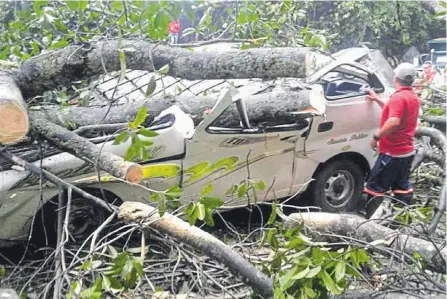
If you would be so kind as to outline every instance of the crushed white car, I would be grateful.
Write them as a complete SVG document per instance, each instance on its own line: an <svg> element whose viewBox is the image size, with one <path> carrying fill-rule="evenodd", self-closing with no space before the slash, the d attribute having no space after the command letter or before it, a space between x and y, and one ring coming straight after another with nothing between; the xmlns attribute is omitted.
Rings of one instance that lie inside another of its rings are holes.
<svg viewBox="0 0 447 299"><path fill-rule="evenodd" d="M381 113L379 106L365 100L367 88L373 88L386 100L393 91L383 74L371 70L371 65L354 62L350 53L340 53L340 58L321 67L306 81L306 88L311 90L311 113L295 113L293 122L257 125L250 122L250 115L245 108L244 101L250 94L239 93L232 88L224 90L212 110L198 126L194 127L193 120L178 107L173 106L162 112L149 128L157 132L159 136L152 138L155 144L150 149L154 158L143 163L145 182L151 189L164 190L176 184L183 188L185 194L181 199L185 204L211 182L215 187L212 195L225 200L224 208L232 208L247 204L247 199L225 194L231 185L247 178L247 166L250 170L251 178L262 180L267 187L262 191L258 191L258 201L267 201L294 196L307 190L315 205L328 212L349 211L355 210L363 189L364 181L374 162L375 154L368 142L378 126ZM41 221L42 217L33 217L40 212L54 212L59 192L58 188L46 181L40 184L40 177L0 161L0 246L27 239L33 220ZM111 202L130 200L148 202L148 190L102 175L98 182L98 174L93 166L67 153L56 152L40 161L37 157L31 162L88 191ZM74 193L71 210L70 233L81 238L107 218L106 212ZM236 109L241 120L239 127L227 127L218 121L229 109ZM123 156L130 142L114 145L112 140L97 144L105 150ZM46 215L45 222L48 231L54 230L56 217ZM354 60L361 61L362 57L372 58L365 49L359 49ZM43 207L52 206L51 211ZM34 224L34 232L39 225Z"/></svg>

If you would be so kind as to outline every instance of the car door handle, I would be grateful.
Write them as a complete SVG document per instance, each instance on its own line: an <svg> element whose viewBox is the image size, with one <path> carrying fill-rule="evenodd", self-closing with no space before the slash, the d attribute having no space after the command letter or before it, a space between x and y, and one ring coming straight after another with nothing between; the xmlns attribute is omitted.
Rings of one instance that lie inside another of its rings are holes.
<svg viewBox="0 0 447 299"><path fill-rule="evenodd" d="M318 132L323 132L330 131L333 127L333 122L326 122L319 124L318 128Z"/></svg>

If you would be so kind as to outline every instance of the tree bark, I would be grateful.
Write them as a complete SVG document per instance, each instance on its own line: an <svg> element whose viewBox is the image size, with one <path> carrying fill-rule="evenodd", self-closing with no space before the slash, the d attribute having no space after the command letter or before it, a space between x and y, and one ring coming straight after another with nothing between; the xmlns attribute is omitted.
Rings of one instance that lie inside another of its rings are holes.
<svg viewBox="0 0 447 299"><path fill-rule="evenodd" d="M31 129L37 134L48 140L60 149L62 149L84 160L94 164L97 164L99 168L118 178L124 179L130 182L139 183L142 179L142 167L138 164L125 161L120 157L111 153L101 151L100 147L72 132L62 127L47 121L48 120L31 117L30 118Z"/></svg>
<svg viewBox="0 0 447 299"><path fill-rule="evenodd" d="M158 70L164 66L169 65L168 75L189 80L210 79L276 78L283 77L305 78L308 70L314 62L313 58L322 54L317 54L309 48L263 48L244 50L234 50L222 52L199 52L150 42L142 40L121 40L121 48L118 40L109 40L75 45L71 45L61 49L33 57L24 62L20 69L15 71L15 76L24 96L28 98L41 94L45 91L54 89L58 86L70 86L72 81L90 78L100 75L105 72L120 71L119 49L125 52L126 65L128 69L153 71Z"/></svg>
<svg viewBox="0 0 447 299"><path fill-rule="evenodd" d="M9 74L3 71L0 71L0 144L13 144L22 140L28 132L29 128L29 123L27 111L27 108L23 99L21 92L12 78Z"/></svg>
<svg viewBox="0 0 447 299"><path fill-rule="evenodd" d="M430 137L434 144L443 152L444 156L445 156L447 141L445 135L439 130L434 128L426 127L418 127L416 132L416 136L418 137L422 136L426 136Z"/></svg>
<svg viewBox="0 0 447 299"><path fill-rule="evenodd" d="M402 249L405 254L412 256L416 251L420 254L424 263L432 270L443 274L446 270L445 263L447 259L447 248L440 249L438 250L432 242L400 233L389 228L382 226L371 221L369 222L359 216L347 214L335 214L319 212L312 212L310 213L295 213L290 215L285 218L285 227L292 227L303 224L311 229L321 233L335 234L356 237L367 242L382 240L390 241L388 246L392 247L396 246L397 249Z"/></svg>
<svg viewBox="0 0 447 299"><path fill-rule="evenodd" d="M140 107L144 105L148 107L148 116L144 125L148 126L150 122L164 110L173 105L177 105L186 113L192 116L195 125L197 125L204 119L206 110L212 108L216 102L217 97L203 96L178 96L171 98L155 97L151 99L112 107L109 112L109 106L99 107L82 107L76 106L63 109L59 106L52 106L41 107L40 110L30 110L29 112L33 117L44 118L59 125L64 126L68 125L75 128L97 124L99 120L104 119L103 123L107 124L124 123L132 119L136 114ZM270 124L289 123L296 122L298 116L293 116L290 112L302 111L311 106L309 100L310 99L309 90L290 90L277 88L277 90L256 94L244 99L249 119L252 124L257 124L263 122L269 122ZM236 109L228 109L224 115L215 125L238 126L240 120Z"/></svg>
<svg viewBox="0 0 447 299"><path fill-rule="evenodd" d="M250 263L224 243L211 235L196 227L191 225L178 218L166 212L161 218L157 209L151 206L142 203L125 201L120 207L118 217L128 222L140 223L143 219L142 227L146 228L150 227L160 232L168 235L197 249L201 250L206 254L229 268L229 270L243 277L245 282L254 289L257 293L265 298L273 298L273 281L258 270Z"/></svg>

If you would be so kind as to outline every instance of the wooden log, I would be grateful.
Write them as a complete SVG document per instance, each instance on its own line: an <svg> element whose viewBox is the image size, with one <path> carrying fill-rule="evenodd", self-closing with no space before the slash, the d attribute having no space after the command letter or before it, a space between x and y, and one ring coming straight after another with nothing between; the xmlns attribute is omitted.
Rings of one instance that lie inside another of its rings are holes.
<svg viewBox="0 0 447 299"><path fill-rule="evenodd" d="M192 116L195 125L199 124L205 117L204 112L208 109L212 108L216 102L218 96L177 96L173 98L155 97L149 100L135 102L112 107L109 112L109 106L97 107L69 107L62 110L60 106L48 106L42 107L38 110L30 110L29 113L35 117L48 120L62 126L69 124L75 128L94 125L100 120L104 118L104 124L124 123L134 118L139 108L144 105L148 107L148 116L144 125L148 125L162 111L173 105L177 105L186 113ZM251 124L255 125L263 122L267 122L271 124L288 122L293 123L298 119L289 112L301 111L311 106L309 99L310 90L294 90L278 88L272 91L252 95L244 99L247 111ZM240 119L235 109L229 109L219 121L214 125L238 126Z"/></svg>
<svg viewBox="0 0 447 299"><path fill-rule="evenodd" d="M13 144L22 140L28 132L29 128L29 123L26 105L22 97L22 95L13 78L6 72L0 71L0 144Z"/></svg>
<svg viewBox="0 0 447 299"><path fill-rule="evenodd" d="M53 143L57 147L70 153L84 160L94 164L103 170L118 178L124 179L130 182L137 183L141 182L142 178L142 167L135 163L124 161L124 159L114 154L102 151L100 147L72 132L62 127L52 123L45 119L36 118L31 116L30 121L32 131Z"/></svg>
<svg viewBox="0 0 447 299"><path fill-rule="evenodd" d="M120 70L119 49L125 52L126 65L128 69L153 71L169 65L168 75L189 80L210 79L273 78L285 77L305 78L312 67L316 62L315 57L324 57L309 48L259 48L255 49L208 52L190 51L182 48L153 43L149 41L123 39L120 48L118 40L110 40L87 43L80 45L71 45L67 47L33 57L25 61L15 74L17 82L26 98L35 96L59 86L71 86L72 81L94 77L103 73L104 68L109 72Z"/></svg>
<svg viewBox="0 0 447 299"><path fill-rule="evenodd" d="M256 293L260 295L264 298L273 298L273 281L257 269L240 255L223 242L197 227L190 225L179 218L167 213L160 217L157 209L151 206L138 202L125 201L120 207L118 217L127 222L141 223L143 228L151 228L170 236L203 252L212 258L228 267L231 272L243 277L245 282L254 289Z"/></svg>
<svg viewBox="0 0 447 299"><path fill-rule="evenodd" d="M432 242L404 234L398 232L394 230L380 225L372 221L369 222L359 216L348 214L335 214L319 212L312 212L310 213L295 213L285 217L284 225L288 228L303 224L309 228L309 231L314 231L322 233L343 235L357 238L367 242L371 242L379 240L386 240L389 247L401 250L407 255L412 257L415 252L418 252L427 268L443 274L446 270L445 262L447 259L447 248L438 249Z"/></svg>
<svg viewBox="0 0 447 299"><path fill-rule="evenodd" d="M434 128L426 127L418 127L415 136L418 137L422 136L426 136L430 137L432 142L443 152L444 156L445 156L447 141L445 135L439 130Z"/></svg>

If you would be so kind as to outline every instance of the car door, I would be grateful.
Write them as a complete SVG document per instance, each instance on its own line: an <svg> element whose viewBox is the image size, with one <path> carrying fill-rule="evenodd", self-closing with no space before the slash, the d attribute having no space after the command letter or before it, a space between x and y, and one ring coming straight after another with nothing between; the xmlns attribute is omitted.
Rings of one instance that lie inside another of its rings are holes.
<svg viewBox="0 0 447 299"><path fill-rule="evenodd" d="M310 79L308 83L320 85L323 87L326 104L326 114L324 118L315 118L306 144L307 154L320 162L324 162L336 155L347 152L354 152L359 153L365 157L372 166L375 156L374 152L369 146L369 141L377 130L381 114L381 108L375 103L366 100L366 88L372 88L385 100L388 95L383 84L376 75L358 63L347 61L337 61L320 70Z"/></svg>
<svg viewBox="0 0 447 299"><path fill-rule="evenodd" d="M247 198L239 199L235 196L225 195L228 189L234 184L238 184L245 179L262 180L265 185L265 189L257 192L257 199L250 197L251 202L268 200L285 197L291 195L294 173L296 169L295 153L304 148L304 139L302 135L309 127L309 122L304 119L295 123L270 126L262 128L252 127L248 124L250 116L241 115L241 125L229 127L222 126L216 127L212 125L221 117L226 118L226 113L235 112L230 110L243 107L237 111L243 114L247 114L243 108L244 102L233 89L228 89L220 98L211 112L196 129L192 138L185 143L187 148L184 162L183 181L182 185L186 194L196 194L209 183L213 183L214 189L213 195L224 198L226 207L247 204Z"/></svg>

